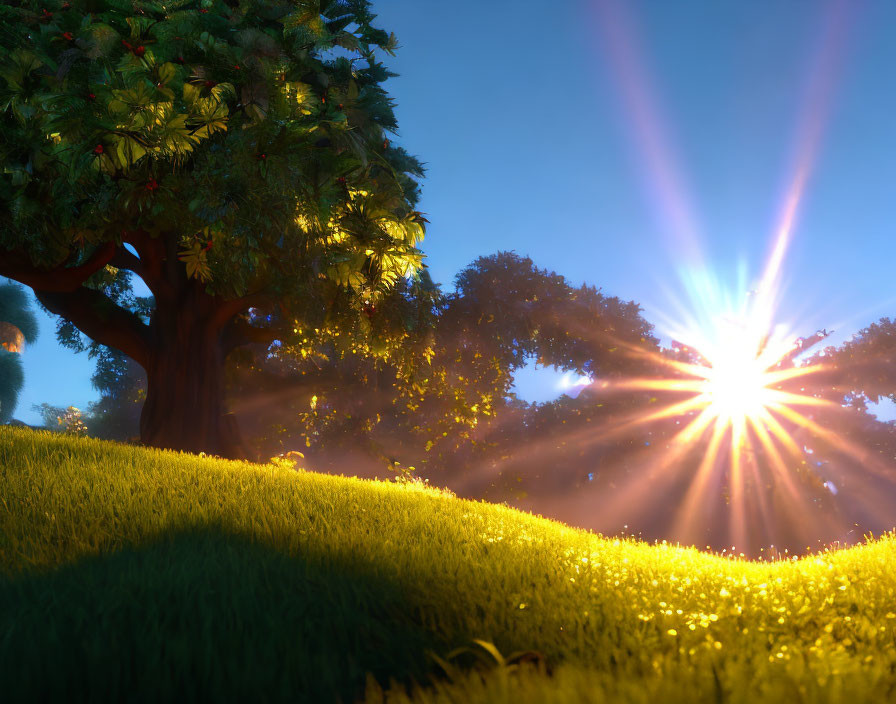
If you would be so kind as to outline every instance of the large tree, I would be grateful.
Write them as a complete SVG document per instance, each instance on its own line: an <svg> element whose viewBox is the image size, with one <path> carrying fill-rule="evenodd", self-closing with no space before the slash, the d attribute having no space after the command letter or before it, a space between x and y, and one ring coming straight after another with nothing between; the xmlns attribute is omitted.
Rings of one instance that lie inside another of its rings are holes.
<svg viewBox="0 0 896 704"><path fill-rule="evenodd" d="M140 425L144 444L237 456L241 451L224 399L224 360L231 351L250 343L286 342L317 328L367 321L390 286L419 266L424 220L414 209L421 166L388 138L396 128L392 104L382 85L390 75L377 58L395 47L394 37L375 27L367 0L172 0L163 3L132 0L24 1L0 6L0 273L32 287L39 301L92 340L122 352L146 370L148 387ZM130 288L135 276L152 292L151 305L143 305Z"/></svg>

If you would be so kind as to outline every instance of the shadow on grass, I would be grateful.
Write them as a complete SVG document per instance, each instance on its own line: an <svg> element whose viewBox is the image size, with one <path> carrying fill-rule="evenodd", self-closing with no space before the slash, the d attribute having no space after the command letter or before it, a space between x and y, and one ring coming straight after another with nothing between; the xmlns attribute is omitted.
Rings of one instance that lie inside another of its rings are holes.
<svg viewBox="0 0 896 704"><path fill-rule="evenodd" d="M399 588L382 578L341 567L320 557L291 557L241 536L205 529L169 535L149 545L89 559L48 574L24 576L0 582L0 696L3 701L213 701L318 702L351 701L362 693L367 672L383 683L426 679L426 650L437 646L414 620L414 614Z"/></svg>

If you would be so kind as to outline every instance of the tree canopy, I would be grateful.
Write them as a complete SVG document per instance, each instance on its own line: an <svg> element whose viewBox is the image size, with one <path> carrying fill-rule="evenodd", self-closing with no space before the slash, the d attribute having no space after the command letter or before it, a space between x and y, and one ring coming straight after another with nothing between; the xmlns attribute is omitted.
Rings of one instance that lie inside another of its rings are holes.
<svg viewBox="0 0 896 704"><path fill-rule="evenodd" d="M885 317L861 330L837 348L829 347L815 357L814 361L826 368L822 380L829 396L863 407L866 402L876 403L884 399L896 400L896 321Z"/></svg>
<svg viewBox="0 0 896 704"><path fill-rule="evenodd" d="M309 330L300 347L277 346L261 361L248 361L234 369L233 406L260 456L301 449L318 468L344 465L349 454L354 472L367 465L372 474L390 465L397 469L413 466L441 482L466 472L476 457L486 458L494 429L508 420L507 407L513 396L514 375L524 364L537 359L542 364L606 377L643 370L644 358L631 351L655 349L657 343L636 304L605 295L590 286L575 287L557 274L537 268L531 260L509 251L478 259L459 273L454 292L443 292L424 274L395 288L373 319L367 345L339 330Z"/></svg>

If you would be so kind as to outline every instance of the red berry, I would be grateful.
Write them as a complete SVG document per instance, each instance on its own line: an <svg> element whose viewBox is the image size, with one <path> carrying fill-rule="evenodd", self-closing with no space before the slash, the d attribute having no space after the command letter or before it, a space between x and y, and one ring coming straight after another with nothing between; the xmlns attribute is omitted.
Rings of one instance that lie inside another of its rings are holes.
<svg viewBox="0 0 896 704"><path fill-rule="evenodd" d="M152 177L146 184L145 188L151 192L157 190L159 186L158 182Z"/></svg>
<svg viewBox="0 0 896 704"><path fill-rule="evenodd" d="M69 2L65 2L61 7L62 10L67 10L71 8L71 4Z"/></svg>
<svg viewBox="0 0 896 704"><path fill-rule="evenodd" d="M41 12L43 12L41 16L40 21L44 23L47 23L51 21L53 16L52 13L43 8Z"/></svg>
<svg viewBox="0 0 896 704"><path fill-rule="evenodd" d="M68 41L73 41L73 36L71 32L65 32L61 34L63 38Z"/></svg>
<svg viewBox="0 0 896 704"><path fill-rule="evenodd" d="M240 70L241 68L239 64L236 64L232 67L236 70Z"/></svg>
<svg viewBox="0 0 896 704"><path fill-rule="evenodd" d="M340 103L340 104L337 105L337 110L339 110L339 111L343 110L344 105Z"/></svg>
<svg viewBox="0 0 896 704"><path fill-rule="evenodd" d="M179 56L175 58L174 61L179 64L183 64L184 62L185 61L183 56Z"/></svg>
<svg viewBox="0 0 896 704"><path fill-rule="evenodd" d="M264 153L262 153L257 157L261 160L266 160L266 154Z"/></svg>
<svg viewBox="0 0 896 704"><path fill-rule="evenodd" d="M145 53L145 49L144 46L140 45L141 46L137 46L134 50L134 54L138 57L143 57Z"/></svg>
<svg viewBox="0 0 896 704"><path fill-rule="evenodd" d="M94 93L93 94L92 92L87 94L87 99L91 101L95 100L96 97Z"/></svg>
<svg viewBox="0 0 896 704"><path fill-rule="evenodd" d="M199 12L204 14L208 13L208 10L204 8L200 8L199 11Z"/></svg>
<svg viewBox="0 0 896 704"><path fill-rule="evenodd" d="M337 183L339 183L341 185L345 185L346 183L346 178L341 176L337 178Z"/></svg>
<svg viewBox="0 0 896 704"><path fill-rule="evenodd" d="M102 144L97 144L93 151L95 155L100 155L104 153L104 148Z"/></svg>

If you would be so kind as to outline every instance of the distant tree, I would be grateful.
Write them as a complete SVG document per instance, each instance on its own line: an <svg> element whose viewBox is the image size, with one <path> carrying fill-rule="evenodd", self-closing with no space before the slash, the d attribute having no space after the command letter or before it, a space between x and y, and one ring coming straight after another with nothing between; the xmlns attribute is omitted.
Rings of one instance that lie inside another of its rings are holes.
<svg viewBox="0 0 896 704"><path fill-rule="evenodd" d="M337 329L308 331L300 348L274 347L266 359L237 366L233 387L234 406L261 456L288 450L303 450L320 466L344 466L343 453L366 458L372 471L413 466L444 482L452 473L462 474L486 455L492 427L505 423L515 372L530 360L584 373L610 377L644 371L644 352L658 345L636 304L603 295L593 287L572 287L562 276L536 268L531 259L507 252L479 259L458 275L456 292L444 295L425 273L396 287L372 318L370 342L362 345Z"/></svg>
<svg viewBox="0 0 896 704"><path fill-rule="evenodd" d="M896 396L892 360L896 360L896 325L886 319L870 326L840 347L829 347L810 360L822 370L783 384L784 390L828 399L831 404L798 408L806 422L774 414L791 442L771 452L752 434L748 470L738 479L733 477L722 452L716 488L705 496L701 519L709 529L703 543L719 548L731 546L732 482L742 482L747 545L753 549L770 544L801 550L817 541L858 540L864 533L891 530L896 501L896 424L881 422L868 411L867 403ZM679 508L708 449L709 433L688 443L687 452L674 438L698 412L646 421L667 400L654 393L604 391L598 382L574 398L565 396L549 403L508 405L482 441L487 451L475 460L467 487L469 494L507 501L601 531L629 530L651 539L669 538ZM792 366L797 358L829 335L822 331L799 341L781 364ZM678 361L698 362L692 350L677 347L659 352ZM648 376L669 377L669 369L656 369ZM672 451L680 451L673 464L667 464ZM657 482L657 477L673 477L667 482ZM660 466L664 472L649 477Z"/></svg>
<svg viewBox="0 0 896 704"><path fill-rule="evenodd" d="M24 383L24 372L19 358L25 343L32 343L36 340L38 332L37 320L31 309L29 300L23 289L15 284L7 283L0 286L0 423L6 423L10 421L16 406L19 393Z"/></svg>
<svg viewBox="0 0 896 704"><path fill-rule="evenodd" d="M5 325L0 330L0 345L8 352L21 352L24 343L31 344L38 338L38 324L27 296L22 287L12 283L0 284L0 324Z"/></svg>
<svg viewBox="0 0 896 704"><path fill-rule="evenodd" d="M89 357L97 362L91 379L92 385L100 394L99 400L90 404L82 415L89 436L125 442L140 438L140 418L147 391L146 373L138 363L117 349L103 345L84 336L74 324L63 318L58 320L56 334L61 345L75 352L87 352ZM130 272L122 271L105 281L104 293L113 303L136 314L144 321L150 321L154 306L153 298L135 296L132 290L132 276ZM51 415L49 427L54 427L56 415Z"/></svg>
<svg viewBox="0 0 896 704"><path fill-rule="evenodd" d="M24 384L24 373L21 362L17 354L0 350L0 423L8 423L12 418L18 400L18 396Z"/></svg>
<svg viewBox="0 0 896 704"><path fill-rule="evenodd" d="M396 128L392 102L381 84L390 76L377 57L396 48L395 37L377 28L366 0L321 0L311 3L270 0L148 2L25 0L0 6L0 273L32 287L40 303L92 340L123 353L146 370L148 386L140 424L142 441L150 445L233 456L243 452L225 402L225 358L243 346L280 340L288 347L313 328L363 327L393 285L421 265L416 245L424 233L424 220L414 209L422 166L388 138ZM131 276L140 278L153 295L151 310L129 293Z"/></svg>
<svg viewBox="0 0 896 704"><path fill-rule="evenodd" d="M85 421L88 435L94 437L125 442L138 440L140 432L140 415L146 396L146 374L136 362L114 349L103 347L95 353L97 362L95 371L91 379L93 386L100 394L99 400L88 405Z"/></svg>
<svg viewBox="0 0 896 704"><path fill-rule="evenodd" d="M82 411L73 405L65 408L45 403L33 405L33 410L40 415L43 421L43 428L50 430L78 436L85 436L89 434Z"/></svg>
<svg viewBox="0 0 896 704"><path fill-rule="evenodd" d="M256 456L264 458L293 449L315 454L318 468L338 465L351 455L357 465L368 465L381 469L399 456L407 459L395 446L398 437L405 441L411 426L407 416L414 413L411 397L424 392L435 326L442 296L424 269L408 280L399 281L375 308L368 309L367 321L359 321L355 326L333 325L302 329L297 340L278 342L263 354L253 354L248 350L234 355L230 361L229 387L233 405Z"/></svg>
<svg viewBox="0 0 896 704"><path fill-rule="evenodd" d="M866 402L876 403L885 398L896 401L896 321L885 317L862 330L838 347L829 347L813 358L813 362L822 366L825 372L813 379L813 385L820 393L859 407L864 407Z"/></svg>
<svg viewBox="0 0 896 704"><path fill-rule="evenodd" d="M421 408L439 408L447 399L449 413L424 414L419 433L426 440L431 457L428 462L446 476L463 466L476 467L490 451L494 430L512 425L506 411L515 412L510 402L515 373L530 361L587 376L609 378L645 373L649 365L645 352L658 349L658 343L638 304L603 294L593 286L573 286L561 275L538 268L530 258L505 251L478 259L457 276L455 293L447 297L439 318L435 339L431 387L439 390L421 403ZM467 421L468 431L458 436L448 425L457 418Z"/></svg>
<svg viewBox="0 0 896 704"><path fill-rule="evenodd" d="M60 426L60 420L65 413L66 408L58 406L54 406L45 402L40 404L33 404L32 410L40 416L43 428L49 430L59 430Z"/></svg>

